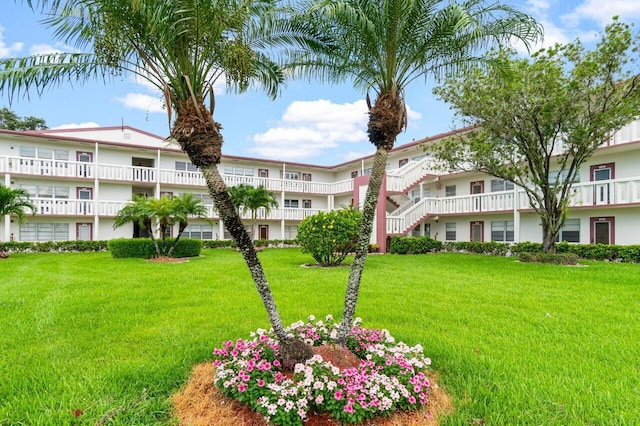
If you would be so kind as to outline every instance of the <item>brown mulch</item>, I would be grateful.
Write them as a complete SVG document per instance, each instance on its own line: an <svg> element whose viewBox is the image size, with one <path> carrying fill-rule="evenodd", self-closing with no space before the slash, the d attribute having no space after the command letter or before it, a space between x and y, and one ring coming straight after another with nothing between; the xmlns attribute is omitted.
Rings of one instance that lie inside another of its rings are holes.
<svg viewBox="0 0 640 426"><path fill-rule="evenodd" d="M269 425L261 415L250 410L249 407L223 395L213 382L215 370L211 361L194 366L188 385L172 397L175 414L181 426L264 426ZM437 384L437 375L430 371L428 375L431 382L431 390L428 404L419 410L410 412L397 412L389 417L372 419L365 422L361 426L439 426L438 416L452 411L452 406L448 395ZM342 369L359 365L359 359L349 351L340 347L331 345L314 347L314 352L322 355L324 360L330 361ZM342 423L331 418L326 414L309 413L309 417L305 422L306 426L338 426Z"/></svg>
<svg viewBox="0 0 640 426"><path fill-rule="evenodd" d="M182 263L187 262L190 260L186 258L177 258L162 256L163 257L159 257L147 259L148 262L161 263Z"/></svg>

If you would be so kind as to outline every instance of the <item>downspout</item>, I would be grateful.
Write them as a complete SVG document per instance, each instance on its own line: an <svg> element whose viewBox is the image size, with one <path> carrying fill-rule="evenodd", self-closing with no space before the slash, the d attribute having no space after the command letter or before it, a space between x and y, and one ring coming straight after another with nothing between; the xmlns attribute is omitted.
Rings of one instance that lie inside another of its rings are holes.
<svg viewBox="0 0 640 426"><path fill-rule="evenodd" d="M514 204L513 202L514 207L513 211L514 233L514 243L520 243L520 220L519 203L519 199L518 186L514 184Z"/></svg>
<svg viewBox="0 0 640 426"><path fill-rule="evenodd" d="M10 241L10 227L11 223L10 214L9 216L8 214L4 216L4 236L3 241L7 242ZM5 181L4 186L8 188L12 188L10 186L11 181L10 178L10 173L5 174Z"/></svg>
<svg viewBox="0 0 640 426"><path fill-rule="evenodd" d="M93 237L96 241L100 239L99 234L99 218L100 214L99 209L99 202L100 198L99 189L99 174L98 170L99 158L99 146L98 142L95 142L94 151L94 202L94 224Z"/></svg>
<svg viewBox="0 0 640 426"><path fill-rule="evenodd" d="M281 213L281 234L283 241L285 238L285 228L286 230L285 223L285 207L284 203L285 199L285 187L286 169L286 165L284 162L282 165L282 169L281 192L281 209L280 207Z"/></svg>

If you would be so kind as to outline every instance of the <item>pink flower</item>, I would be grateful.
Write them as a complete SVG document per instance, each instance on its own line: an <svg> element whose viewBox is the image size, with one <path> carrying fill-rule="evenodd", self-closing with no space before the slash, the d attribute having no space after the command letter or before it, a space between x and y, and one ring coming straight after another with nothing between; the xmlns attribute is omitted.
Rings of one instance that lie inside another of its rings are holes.
<svg viewBox="0 0 640 426"><path fill-rule="evenodd" d="M354 413L354 409L353 406L349 405L346 405L343 410L343 411L347 413L352 414Z"/></svg>
<svg viewBox="0 0 640 426"><path fill-rule="evenodd" d="M241 383L238 387L238 391L240 392L244 392L247 388L248 387L244 384L246 383Z"/></svg>
<svg viewBox="0 0 640 426"><path fill-rule="evenodd" d="M410 396L409 399L408 398L410 404L416 404L417 401L415 397L414 396Z"/></svg>
<svg viewBox="0 0 640 426"><path fill-rule="evenodd" d="M259 379L258 378L257 383L259 387L263 387L265 385L265 381L263 379Z"/></svg>
<svg viewBox="0 0 640 426"><path fill-rule="evenodd" d="M343 394L342 390L336 390L338 391L334 392L334 399L338 400L342 400L344 398L344 394Z"/></svg>

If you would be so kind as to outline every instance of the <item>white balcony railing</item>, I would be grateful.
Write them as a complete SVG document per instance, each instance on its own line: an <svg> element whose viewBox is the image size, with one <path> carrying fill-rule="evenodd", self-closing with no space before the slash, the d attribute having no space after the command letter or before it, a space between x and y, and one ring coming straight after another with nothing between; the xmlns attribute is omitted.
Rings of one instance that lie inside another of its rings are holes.
<svg viewBox="0 0 640 426"><path fill-rule="evenodd" d="M31 198L30 200L36 208L35 213L39 215L79 216L88 215L95 215L95 202L91 200L63 199L59 198Z"/></svg>
<svg viewBox="0 0 640 426"><path fill-rule="evenodd" d="M426 157L417 161L412 161L398 169L387 171L387 191L392 192L406 192L411 187L428 175L438 175L442 173L435 169L435 163L433 159L428 157Z"/></svg>

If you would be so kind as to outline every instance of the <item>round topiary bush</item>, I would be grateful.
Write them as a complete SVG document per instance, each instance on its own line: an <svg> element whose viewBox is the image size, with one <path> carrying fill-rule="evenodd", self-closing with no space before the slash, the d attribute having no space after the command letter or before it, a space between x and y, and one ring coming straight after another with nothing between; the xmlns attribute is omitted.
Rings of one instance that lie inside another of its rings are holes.
<svg viewBox="0 0 640 426"><path fill-rule="evenodd" d="M335 266L340 265L348 254L354 251L358 242L360 223L362 215L356 210L349 208L327 212L322 212L304 219L298 226L297 240L303 253L309 253L321 266Z"/></svg>

